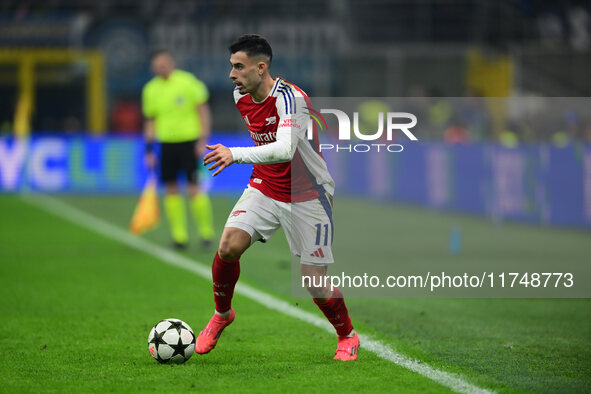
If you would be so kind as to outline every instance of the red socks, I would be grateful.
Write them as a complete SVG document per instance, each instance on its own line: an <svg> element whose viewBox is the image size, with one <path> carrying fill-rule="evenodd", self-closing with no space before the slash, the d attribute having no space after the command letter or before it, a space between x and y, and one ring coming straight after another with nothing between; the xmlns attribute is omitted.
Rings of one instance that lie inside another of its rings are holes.
<svg viewBox="0 0 591 394"><path fill-rule="evenodd" d="M338 288L334 288L333 294L330 299L323 303L317 302L314 298L314 301L330 322L335 327L336 331L339 336L346 336L351 332L353 328L350 317L341 292Z"/></svg>
<svg viewBox="0 0 591 394"><path fill-rule="evenodd" d="M227 312L231 307L231 302L233 295L235 286L238 280L240 273L240 268L239 259L235 261L230 262L222 260L217 252L216 253L212 267L213 289L214 294L215 308L217 312L222 313Z"/></svg>
<svg viewBox="0 0 591 394"><path fill-rule="evenodd" d="M215 308L217 312L222 313L229 311L231 307L231 302L236 284L240 274L240 268L239 259L232 262L222 260L217 252L212 266L213 290L214 294ZM333 292L332 297L325 302L321 303L315 300L314 301L330 322L334 326L336 331L339 336L347 336L353 329L350 317L341 292L337 287Z"/></svg>

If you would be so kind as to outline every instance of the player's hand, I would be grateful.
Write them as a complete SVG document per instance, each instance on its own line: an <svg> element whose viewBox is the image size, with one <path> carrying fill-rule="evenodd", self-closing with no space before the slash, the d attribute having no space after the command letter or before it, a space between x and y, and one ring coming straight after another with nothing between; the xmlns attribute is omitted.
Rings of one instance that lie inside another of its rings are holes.
<svg viewBox="0 0 591 394"><path fill-rule="evenodd" d="M211 171L217 168L217 170L211 175L214 177L218 174L224 169L229 166L233 163L233 156L229 148L221 144L214 145L206 145L207 150L208 148L212 152L207 153L204 158L204 165L215 163L207 169Z"/></svg>
<svg viewBox="0 0 591 394"><path fill-rule="evenodd" d="M152 152L150 152L145 154L144 161L148 169L152 170L156 167L157 161L156 155Z"/></svg>

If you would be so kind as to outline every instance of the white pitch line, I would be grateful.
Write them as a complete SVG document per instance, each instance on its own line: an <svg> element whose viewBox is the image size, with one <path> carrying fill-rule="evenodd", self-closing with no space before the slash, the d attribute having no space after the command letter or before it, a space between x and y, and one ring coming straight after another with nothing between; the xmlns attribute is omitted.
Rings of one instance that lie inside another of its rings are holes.
<svg viewBox="0 0 591 394"><path fill-rule="evenodd" d="M77 225L134 248L160 260L161 262L190 271L203 278L211 280L211 271L210 267L132 234L125 229L112 224L52 197L44 196L23 196L23 200L37 207L54 214ZM368 350L374 353L379 357L415 372L455 391L461 393L493 393L492 391L478 387L466 381L459 375L439 370L424 363L408 357L393 350L390 346L363 334L359 334L362 349ZM270 309L309 323L326 331L334 334L334 328L326 320L311 313L295 307L287 302L248 285L239 282L236 288L236 292Z"/></svg>

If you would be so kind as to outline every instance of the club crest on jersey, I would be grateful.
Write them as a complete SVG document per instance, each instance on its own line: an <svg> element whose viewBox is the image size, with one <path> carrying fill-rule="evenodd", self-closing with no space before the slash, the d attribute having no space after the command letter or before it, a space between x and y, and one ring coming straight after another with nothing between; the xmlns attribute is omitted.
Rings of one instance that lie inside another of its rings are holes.
<svg viewBox="0 0 591 394"><path fill-rule="evenodd" d="M242 213L246 213L246 211L244 210L236 210L231 213L230 217L235 217L241 214Z"/></svg>
<svg viewBox="0 0 591 394"><path fill-rule="evenodd" d="M275 124L276 122L276 118L275 116L271 116L273 117L266 118L266 122L265 126Z"/></svg>

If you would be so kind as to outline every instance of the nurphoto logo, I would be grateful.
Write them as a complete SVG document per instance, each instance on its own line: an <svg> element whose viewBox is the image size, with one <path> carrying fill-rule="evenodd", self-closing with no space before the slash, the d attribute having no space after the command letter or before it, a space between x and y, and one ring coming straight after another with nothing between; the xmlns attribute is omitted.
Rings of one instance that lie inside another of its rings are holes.
<svg viewBox="0 0 591 394"><path fill-rule="evenodd" d="M343 111L336 109L320 109L320 111L314 110L313 108L305 107L309 112L310 117L308 121L307 136L309 140L313 139L313 122L316 122L320 130L328 130L327 122L322 114L330 114L335 115L338 123L338 141L351 141L352 137L351 132L352 129L355 138L364 141L384 141L384 129L385 131L385 143L375 143L369 144L365 143L353 144L330 144L324 143L320 144L320 151L334 150L335 152L339 152L343 151L352 152L386 151L394 153L403 151L404 147L400 144L389 143L394 139L394 132L402 132L410 141L418 141L418 138L409 130L417 125L417 119L415 115L407 112L379 112L377 118L377 130L368 133L360 131L359 122L359 112L353 112L353 127L351 127L351 121L348 115Z"/></svg>

